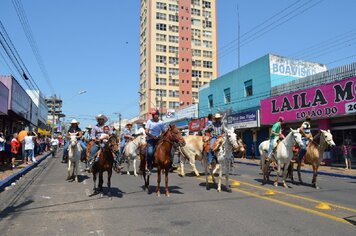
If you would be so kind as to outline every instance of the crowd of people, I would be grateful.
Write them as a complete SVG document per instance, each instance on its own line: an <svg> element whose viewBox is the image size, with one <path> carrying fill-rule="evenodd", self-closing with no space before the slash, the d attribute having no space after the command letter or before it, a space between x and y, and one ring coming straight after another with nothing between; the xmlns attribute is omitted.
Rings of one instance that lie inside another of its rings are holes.
<svg viewBox="0 0 356 236"><path fill-rule="evenodd" d="M23 138L19 139L19 133L14 133L11 135L4 136L3 132L0 132L0 165L3 170L16 168L19 165L23 164L27 165L37 161L35 157L41 154L50 150L51 142L51 138L47 136L39 134L35 132L27 132Z"/></svg>

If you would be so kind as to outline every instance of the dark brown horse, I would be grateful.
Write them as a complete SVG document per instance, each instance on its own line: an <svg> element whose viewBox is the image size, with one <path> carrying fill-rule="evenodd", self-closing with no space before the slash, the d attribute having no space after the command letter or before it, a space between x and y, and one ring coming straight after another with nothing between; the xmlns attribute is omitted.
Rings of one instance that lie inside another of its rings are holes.
<svg viewBox="0 0 356 236"><path fill-rule="evenodd" d="M165 195L169 197L168 182L168 175L171 164L171 150L174 143L178 146L184 146L185 142L178 128L174 125L169 125L168 129L164 132L162 136L158 142L153 156L154 164L157 168L157 185L156 192L157 196L160 196L160 188L161 176L162 170L164 170L165 176ZM140 158L142 159L140 167L140 171L143 175L145 183L144 188L147 192L149 189L149 176L146 175L145 164L146 166L146 158ZM141 157L147 154L143 151L141 151Z"/></svg>
<svg viewBox="0 0 356 236"><path fill-rule="evenodd" d="M111 182L112 170L114 162L115 157L114 153L118 150L118 146L116 136L112 135L111 135L107 142L105 144L99 156L99 161L95 162L92 168L93 179L94 183L93 194L103 193L103 174L106 170L108 174L107 184L108 186L108 196L111 197ZM96 188L96 184L97 174L99 174L99 179L98 188Z"/></svg>

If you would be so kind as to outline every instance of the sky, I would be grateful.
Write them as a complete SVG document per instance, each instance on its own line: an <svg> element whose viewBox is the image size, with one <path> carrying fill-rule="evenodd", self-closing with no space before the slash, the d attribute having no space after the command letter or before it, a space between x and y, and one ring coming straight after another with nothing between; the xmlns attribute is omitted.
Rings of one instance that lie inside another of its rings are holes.
<svg viewBox="0 0 356 236"><path fill-rule="evenodd" d="M50 0L21 0L22 4L49 78L55 94L63 99L63 111L68 122L74 118L80 121L82 127L88 124L94 124L96 115L103 112L113 121L118 119L117 113L121 113L123 118L132 118L139 114L139 38L140 0ZM237 4L239 12L241 48L240 53L240 66L244 65L269 53L322 63L332 68L356 61L356 27L355 22L356 0L217 0L218 52L219 76L237 68L238 62L237 40L238 36L238 23ZM0 19L29 71L44 94L49 97L53 94L48 83L42 73L23 30L13 4L13 0L0 0ZM0 55L0 74L11 74L14 69L9 68ZM15 74L21 84L27 88L19 76ZM2 50L1 54L6 58ZM78 94L82 91L87 93Z"/></svg>

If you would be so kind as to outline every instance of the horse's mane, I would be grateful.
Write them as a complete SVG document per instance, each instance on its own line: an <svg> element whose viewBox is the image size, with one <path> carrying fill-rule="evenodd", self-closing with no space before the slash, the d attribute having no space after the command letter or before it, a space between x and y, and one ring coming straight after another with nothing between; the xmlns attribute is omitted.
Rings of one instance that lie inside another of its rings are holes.
<svg viewBox="0 0 356 236"><path fill-rule="evenodd" d="M313 137L313 141L311 143L312 145L317 146L320 144L320 140L321 132L320 131L317 133L318 134Z"/></svg>

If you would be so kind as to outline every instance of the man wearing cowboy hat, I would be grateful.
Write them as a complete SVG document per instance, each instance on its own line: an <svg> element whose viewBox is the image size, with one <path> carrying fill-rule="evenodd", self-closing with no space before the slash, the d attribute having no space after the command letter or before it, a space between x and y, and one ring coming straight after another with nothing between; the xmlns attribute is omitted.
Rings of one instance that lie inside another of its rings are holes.
<svg viewBox="0 0 356 236"><path fill-rule="evenodd" d="M96 116L97 124L92 128L91 135L91 139L98 142L101 140L101 136L105 133L104 130L105 124L108 120L108 119L105 115L101 114L100 114ZM97 153L99 151L100 147L97 142L92 147L90 152L89 159L89 170L91 171L92 168L95 161L94 157ZM108 133L111 134L112 132L112 131L109 126L109 130L110 129Z"/></svg>
<svg viewBox="0 0 356 236"><path fill-rule="evenodd" d="M85 149L86 151L86 147L82 140L81 141L82 136L82 132L80 128L79 127L79 122L75 119L73 119L70 123L71 125L68 130L66 138L69 139L70 137L69 133L77 133L78 138L78 142L79 142L83 150L82 153L83 156L84 154ZM66 163L67 162L67 158L68 152L69 142L67 141L64 146L63 152L62 163Z"/></svg>
<svg viewBox="0 0 356 236"><path fill-rule="evenodd" d="M122 156L124 152L126 143L134 139L132 128L132 123L130 122L128 122L121 135L120 140L120 156ZM120 162L120 158L118 161Z"/></svg>
<svg viewBox="0 0 356 236"><path fill-rule="evenodd" d="M84 137L85 142L87 142L91 140L91 136L92 126L90 125L89 124L86 128L87 131L85 132Z"/></svg>
<svg viewBox="0 0 356 236"><path fill-rule="evenodd" d="M223 134L224 134L224 124L221 122L222 118L221 114L220 113L216 113L213 118L213 122L209 124L208 125L206 128L207 131L210 131L211 138L210 141L210 148L208 154L208 165L210 169L213 158L213 154L212 147L217 138Z"/></svg>

